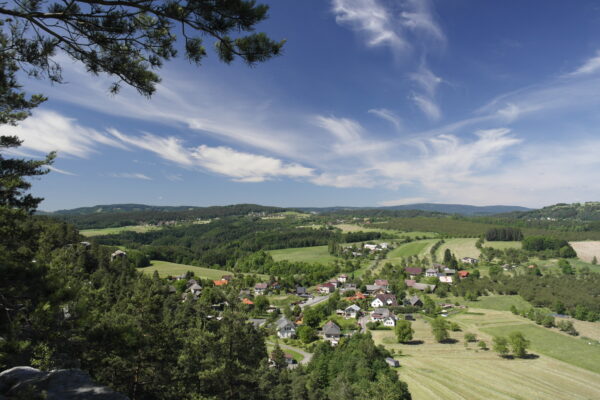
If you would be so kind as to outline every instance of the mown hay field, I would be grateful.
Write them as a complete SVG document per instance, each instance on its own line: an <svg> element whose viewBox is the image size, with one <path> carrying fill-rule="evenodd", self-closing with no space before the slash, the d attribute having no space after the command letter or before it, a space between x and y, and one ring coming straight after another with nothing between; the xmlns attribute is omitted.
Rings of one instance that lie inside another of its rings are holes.
<svg viewBox="0 0 600 400"><path fill-rule="evenodd" d="M232 275L233 273L229 271L199 267L195 266L174 263L165 261L153 260L150 267L138 268L138 270L146 274L152 275L156 269L158 272L160 277L176 276L184 274L188 271L192 271L197 277L205 279L218 280L224 275Z"/></svg>
<svg viewBox="0 0 600 400"><path fill-rule="evenodd" d="M575 241L570 243L576 252L578 256L578 258L586 262L591 262L595 256L600 261L600 241Z"/></svg>
<svg viewBox="0 0 600 400"><path fill-rule="evenodd" d="M268 251L275 261L287 260L290 261L305 262L327 264L337 259L328 252L328 246L310 246L312 247L292 248Z"/></svg>
<svg viewBox="0 0 600 400"><path fill-rule="evenodd" d="M539 351L537 345L533 351L539 357L530 359L503 359L491 350L479 350L474 342L465 347L463 336L465 332L475 333L479 339L484 339L491 348L491 335L481 330L493 329L504 326L523 327L531 326L538 328L523 318L522 325L520 319L507 312L479 309L471 309L472 314L460 314L451 318L462 326L462 332L451 332L451 337L458 342L451 344L439 344L434 341L429 323L419 318L413 322L414 338L423 344L402 345L395 342L394 331L371 331L376 344L382 344L390 350L400 350L403 355L396 357L402 365L398 370L401 379L407 383L414 400L519 399L595 399L600 397L600 374L591 371L546 355ZM556 343L554 337L550 340L544 335L531 337L531 341L548 341L549 345ZM581 339L564 337L576 342ZM571 347L570 342L564 350L568 351ZM563 336L561 334L549 331L553 335Z"/></svg>
<svg viewBox="0 0 600 400"><path fill-rule="evenodd" d="M111 228L93 229L88 229L80 230L80 234L84 236L89 237L109 235L115 235L125 231L132 231L142 233L154 230L161 229L160 227L148 225L130 225L132 226L127 226Z"/></svg>

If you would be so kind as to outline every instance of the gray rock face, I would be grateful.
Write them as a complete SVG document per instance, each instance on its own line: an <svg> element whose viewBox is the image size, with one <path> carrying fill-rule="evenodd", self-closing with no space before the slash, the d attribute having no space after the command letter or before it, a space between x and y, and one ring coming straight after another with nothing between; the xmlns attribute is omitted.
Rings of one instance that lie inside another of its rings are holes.
<svg viewBox="0 0 600 400"><path fill-rule="evenodd" d="M9 399L22 399L35 400L39 399L52 400L128 400L127 397L107 387L96 384L86 372L76 369L55 370L48 372L40 371L34 368L24 366L9 369L0 373L0 400Z"/></svg>

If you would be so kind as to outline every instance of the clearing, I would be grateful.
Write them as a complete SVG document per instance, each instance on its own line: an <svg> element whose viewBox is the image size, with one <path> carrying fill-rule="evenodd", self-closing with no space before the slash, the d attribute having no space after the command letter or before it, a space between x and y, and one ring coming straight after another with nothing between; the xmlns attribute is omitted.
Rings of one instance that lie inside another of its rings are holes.
<svg viewBox="0 0 600 400"><path fill-rule="evenodd" d="M465 257L480 258L480 250L475 245L478 239L474 238L456 238L454 239L445 239L445 243L441 245L436 254L439 260L443 259L445 249L449 249L456 257L458 259ZM483 247L492 247L497 249L516 248L521 248L521 242L517 241L495 241L489 242L487 241L483 243Z"/></svg>
<svg viewBox="0 0 600 400"><path fill-rule="evenodd" d="M401 258L418 255L419 256L429 255L430 248L438 241L435 239L427 239L423 240L415 241L404 244L401 245L388 253L386 259L381 261L384 263L389 262L399 262Z"/></svg>
<svg viewBox="0 0 600 400"><path fill-rule="evenodd" d="M328 252L328 246L311 246L313 247L291 248L268 251L275 261L287 260L291 261L304 262L327 264L337 259Z"/></svg>
<svg viewBox="0 0 600 400"><path fill-rule="evenodd" d="M118 234L125 231L132 231L140 233L161 229L160 227L151 225L134 225L130 226L127 226L111 228L93 229L88 229L80 230L79 233L84 236L89 237L108 235L113 235Z"/></svg>
<svg viewBox="0 0 600 400"><path fill-rule="evenodd" d="M229 271L199 267L188 265L156 260L151 260L151 266L137 269L142 272L151 275L152 275L156 269L161 277L175 276L184 274L188 271L192 271L198 277L205 279L218 280L224 275L232 275L233 273Z"/></svg>
<svg viewBox="0 0 600 400"><path fill-rule="evenodd" d="M565 336L550 330L542 334L529 332L528 327L544 330L527 320L514 316L508 312L479 309L472 309L473 313L462 313L450 318L461 325L463 332L450 332L450 336L458 342L451 344L441 344L434 342L429 323L420 317L412 325L415 332L414 338L423 344L402 345L397 343L393 331L371 331L375 344L382 344L390 350L400 350L403 356L395 356L400 362L399 375L407 384L414 400L519 399L597 399L600 392L600 374L578 367L574 356L566 362L547 356L546 348L560 343L568 352L578 347L582 340ZM491 336L485 331L499 329L505 326L520 330L532 341L532 351L538 358L509 360L501 358L491 350L485 351L477 349L476 344L472 343L465 347L463 338L464 332L471 332L491 346ZM600 357L600 346L589 346L588 352L594 351L587 356L597 364ZM457 372L463 378L457 379Z"/></svg>

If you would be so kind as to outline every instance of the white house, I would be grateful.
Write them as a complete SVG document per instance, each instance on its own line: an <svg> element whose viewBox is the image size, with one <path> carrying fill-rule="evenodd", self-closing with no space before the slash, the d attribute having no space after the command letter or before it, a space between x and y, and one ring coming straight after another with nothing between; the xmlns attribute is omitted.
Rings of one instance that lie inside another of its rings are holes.
<svg viewBox="0 0 600 400"><path fill-rule="evenodd" d="M440 282L443 283L452 284L453 282L453 277L451 276L440 276L439 279Z"/></svg>
<svg viewBox="0 0 600 400"><path fill-rule="evenodd" d="M375 244L364 244L364 248L369 250L372 251L376 251L378 250L378 246Z"/></svg>
<svg viewBox="0 0 600 400"><path fill-rule="evenodd" d="M360 312L361 310L361 308L355 304L350 305L352 306L347 307L344 311L345 318L356 318Z"/></svg>
<svg viewBox="0 0 600 400"><path fill-rule="evenodd" d="M383 325L386 327L395 327L396 325L396 320L392 316L388 316L390 317L385 318L383 322Z"/></svg>
<svg viewBox="0 0 600 400"><path fill-rule="evenodd" d="M371 303L371 307L375 308L393 306L397 306L397 300L394 294L378 294L375 298Z"/></svg>
<svg viewBox="0 0 600 400"><path fill-rule="evenodd" d="M438 271L437 269L429 268L431 269L427 269L425 274L427 278L428 277L437 277Z"/></svg>
<svg viewBox="0 0 600 400"><path fill-rule="evenodd" d="M283 317L277 321L276 326L277 330L277 334L279 338L293 338L296 333L296 329L295 325L291 321L284 317Z"/></svg>
<svg viewBox="0 0 600 400"><path fill-rule="evenodd" d="M391 316L391 312L386 308L376 308L371 314L371 320L374 322L384 322L386 318L390 317Z"/></svg>

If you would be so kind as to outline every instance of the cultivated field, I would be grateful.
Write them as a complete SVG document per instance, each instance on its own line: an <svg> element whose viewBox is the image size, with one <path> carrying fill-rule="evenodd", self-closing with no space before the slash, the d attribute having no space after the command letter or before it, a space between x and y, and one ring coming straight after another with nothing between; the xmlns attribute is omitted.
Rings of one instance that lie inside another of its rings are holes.
<svg viewBox="0 0 600 400"><path fill-rule="evenodd" d="M429 323L422 319L413 322L414 336L415 341L423 340L422 344L403 345L395 343L394 331L371 331L376 344L382 344L391 350L400 350L403 355L395 357L400 360L401 366L398 370L401 379L407 382L414 400L519 399L595 399L600 397L600 374L588 369L581 368L576 356L569 356L564 361L548 356L553 345L560 345L564 352L577 351L582 340L565 336L549 330L543 334L530 328L545 330L526 320L512 315L508 312L479 309L472 309L468 312L450 318L461 325L463 332L451 332L451 337L459 342L452 344L438 344L433 339ZM465 348L463 336L465 332L471 332L491 346L491 336L487 331L494 331L505 326L521 330L532 342L532 352L539 357L528 359L503 359L491 350L479 350L473 342ZM600 365L600 346L588 348L590 364Z"/></svg>
<svg viewBox="0 0 600 400"><path fill-rule="evenodd" d="M133 226L128 226L112 228L94 229L89 229L81 230L80 232L83 236L90 237L106 235L111 235L118 234L125 231L132 231L142 233L154 230L160 229L160 227L148 225L131 225Z"/></svg>
<svg viewBox="0 0 600 400"><path fill-rule="evenodd" d="M590 263L595 256L598 260L600 260L600 241L578 241L576 242L570 242L571 245L577 253L578 257L582 260Z"/></svg>
<svg viewBox="0 0 600 400"><path fill-rule="evenodd" d="M153 260L151 262L151 266L137 269L151 276L155 270L158 271L160 277L175 276L184 274L188 271L193 271L196 276L205 279L218 280L224 275L229 275L233 274L229 271L205 268L194 266L163 261Z"/></svg>
<svg viewBox="0 0 600 400"><path fill-rule="evenodd" d="M295 248L291 248L269 251L269 252L275 261L285 260L327 264L335 260L337 258L328 253L328 246L311 246L313 247Z"/></svg>

